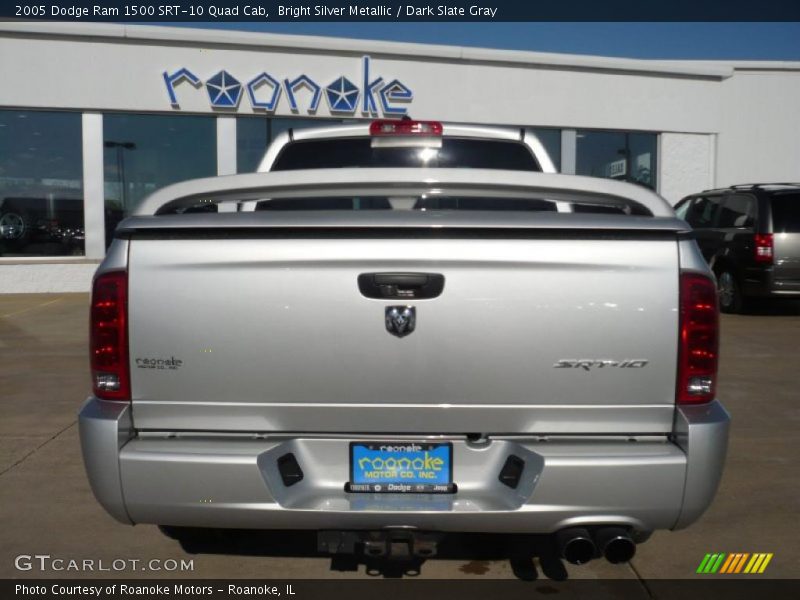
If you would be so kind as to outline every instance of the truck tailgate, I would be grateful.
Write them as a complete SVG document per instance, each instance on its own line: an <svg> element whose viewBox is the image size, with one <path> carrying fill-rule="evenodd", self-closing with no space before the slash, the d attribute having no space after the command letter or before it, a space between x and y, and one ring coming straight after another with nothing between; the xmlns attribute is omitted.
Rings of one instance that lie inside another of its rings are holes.
<svg viewBox="0 0 800 600"><path fill-rule="evenodd" d="M229 236L134 236L129 247L129 333L134 426L140 430L253 432L561 434L659 434L672 431L678 337L678 246L674 232L628 232L622 236L585 231L564 235L451 236L427 239L398 236L269 236L257 232ZM437 273L444 276L445 285L439 297L404 301L366 298L359 290L358 275L379 272ZM408 304L416 308L416 330L402 338L389 333L385 325L385 306Z"/></svg>

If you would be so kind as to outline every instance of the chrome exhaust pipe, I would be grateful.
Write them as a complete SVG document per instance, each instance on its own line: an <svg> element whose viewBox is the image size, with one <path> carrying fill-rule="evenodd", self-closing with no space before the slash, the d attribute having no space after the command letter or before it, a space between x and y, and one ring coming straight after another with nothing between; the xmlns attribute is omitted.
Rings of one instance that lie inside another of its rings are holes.
<svg viewBox="0 0 800 600"><path fill-rule="evenodd" d="M560 556L570 563L577 565L583 564L589 562L596 554L596 547L587 530L582 528L570 528L558 532L556 539Z"/></svg>
<svg viewBox="0 0 800 600"><path fill-rule="evenodd" d="M636 551L636 544L625 529L617 527L611 527L598 530L596 537L597 545L604 557L611 563L616 564L628 562L632 559Z"/></svg>

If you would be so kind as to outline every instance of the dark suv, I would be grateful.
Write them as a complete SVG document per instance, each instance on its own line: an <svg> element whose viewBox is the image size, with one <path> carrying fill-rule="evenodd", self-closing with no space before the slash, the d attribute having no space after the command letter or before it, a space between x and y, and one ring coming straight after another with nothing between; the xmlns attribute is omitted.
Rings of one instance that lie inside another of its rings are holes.
<svg viewBox="0 0 800 600"><path fill-rule="evenodd" d="M675 207L677 214L691 225L696 233L696 239L705 258L717 276L721 311L727 312L742 312L749 297L783 297L800 299L800 183L775 183L738 185L723 189L710 190L684 198Z"/></svg>

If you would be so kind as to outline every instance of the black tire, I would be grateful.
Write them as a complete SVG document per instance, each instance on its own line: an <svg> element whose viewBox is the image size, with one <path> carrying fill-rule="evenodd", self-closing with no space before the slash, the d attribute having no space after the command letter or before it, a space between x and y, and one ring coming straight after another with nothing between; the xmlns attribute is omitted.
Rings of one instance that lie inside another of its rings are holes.
<svg viewBox="0 0 800 600"><path fill-rule="evenodd" d="M719 294L719 304L721 312L725 313L734 314L743 312L745 308L745 300L742 294L740 285L735 275L729 269L723 269L718 272L717 278Z"/></svg>
<svg viewBox="0 0 800 600"><path fill-rule="evenodd" d="M33 222L27 213L17 210L11 209L0 212L0 239L11 247L24 246L31 235Z"/></svg>

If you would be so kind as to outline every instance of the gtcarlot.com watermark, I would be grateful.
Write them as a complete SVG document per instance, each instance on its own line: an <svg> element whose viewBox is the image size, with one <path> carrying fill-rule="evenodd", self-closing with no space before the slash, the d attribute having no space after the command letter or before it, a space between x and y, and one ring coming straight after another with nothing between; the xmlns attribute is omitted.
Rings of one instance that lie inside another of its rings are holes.
<svg viewBox="0 0 800 600"><path fill-rule="evenodd" d="M21 554L14 559L15 568L20 571L49 572L130 572L134 571L159 572L189 572L194 571L193 559L163 559L159 558L149 559L127 558L104 559L90 558L69 558L53 556L46 554L37 554L33 555Z"/></svg>

